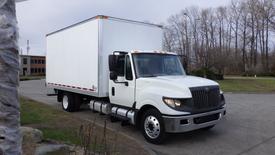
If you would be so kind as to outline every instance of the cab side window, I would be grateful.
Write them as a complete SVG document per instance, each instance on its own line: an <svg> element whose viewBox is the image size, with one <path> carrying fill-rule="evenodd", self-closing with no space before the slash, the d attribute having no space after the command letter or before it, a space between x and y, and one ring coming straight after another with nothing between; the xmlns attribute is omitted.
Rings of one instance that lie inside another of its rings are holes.
<svg viewBox="0 0 275 155"><path fill-rule="evenodd" d="M132 69L131 68L131 64L130 57L128 56L126 56L125 68L126 72L126 80L133 80Z"/></svg>
<svg viewBox="0 0 275 155"><path fill-rule="evenodd" d="M122 55L118 57L117 71L117 75L120 76L124 76L125 75L124 72L125 59L125 55Z"/></svg>

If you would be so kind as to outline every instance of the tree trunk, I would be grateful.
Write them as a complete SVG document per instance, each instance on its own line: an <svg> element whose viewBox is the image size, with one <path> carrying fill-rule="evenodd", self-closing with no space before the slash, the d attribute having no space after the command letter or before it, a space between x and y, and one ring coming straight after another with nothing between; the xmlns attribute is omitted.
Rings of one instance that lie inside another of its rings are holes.
<svg viewBox="0 0 275 155"><path fill-rule="evenodd" d="M243 72L246 73L246 67L247 69L246 64L247 66L246 61L247 63L246 58L246 37L247 39L246 35L247 21L246 17L244 17L244 23L243 38L243 45L242 50L243 56L242 54L243 68Z"/></svg>
<svg viewBox="0 0 275 155"><path fill-rule="evenodd" d="M235 37L235 55L236 59L237 57L238 53L237 55L238 51L238 28L239 24L237 20L236 22L236 26Z"/></svg>
<svg viewBox="0 0 275 155"><path fill-rule="evenodd" d="M189 46L190 42L189 44L188 30L188 23L186 19L185 30L185 38L186 44L185 42L186 45L186 49L185 47L186 51L186 61L185 59L186 63L185 61L186 65L186 72L188 73L189 66L190 52L191 52ZM191 37L190 38L191 40Z"/></svg>
<svg viewBox="0 0 275 155"><path fill-rule="evenodd" d="M18 89L18 75L19 71L18 54L18 50L17 41L18 37L17 28L17 24L15 12L15 4L14 0L0 0L0 154L9 155L21 155L21 139L19 130L20 122L20 118L18 94L17 87Z"/></svg>
<svg viewBox="0 0 275 155"><path fill-rule="evenodd" d="M250 42L251 40L250 47L250 63L249 65L251 69L252 67L252 66L254 63L254 58L255 54L254 56L255 42L255 30L254 25L255 27L254 15L255 14L251 13L251 34L252 32L251 37Z"/></svg>
<svg viewBox="0 0 275 155"><path fill-rule="evenodd" d="M256 30L255 43L254 57L254 64L253 64L255 68L258 62L258 30ZM257 27L256 29L258 29Z"/></svg>
<svg viewBox="0 0 275 155"><path fill-rule="evenodd" d="M266 54L265 57L266 55L266 71L269 72L269 48L268 50L269 46L268 48L269 34L269 22L267 17L266 22L266 42L265 40L266 46L265 44L266 52L265 50Z"/></svg>
<svg viewBox="0 0 275 155"><path fill-rule="evenodd" d="M265 53L265 22L263 18L262 20L262 32L261 30L262 36L262 52L263 50L262 58L265 69L266 69Z"/></svg>

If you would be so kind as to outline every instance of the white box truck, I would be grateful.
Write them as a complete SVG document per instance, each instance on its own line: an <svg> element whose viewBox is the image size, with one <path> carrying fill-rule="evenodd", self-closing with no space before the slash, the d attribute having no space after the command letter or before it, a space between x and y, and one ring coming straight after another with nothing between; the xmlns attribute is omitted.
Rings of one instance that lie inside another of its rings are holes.
<svg viewBox="0 0 275 155"><path fill-rule="evenodd" d="M70 112L77 111L82 103L88 103L91 109L110 116L111 120L116 119L131 123L141 129L145 139L152 143L158 144L163 142L168 133L176 133L190 131L198 129L209 129L213 127L222 120L226 113L226 107L223 94L219 87L218 83L207 79L186 75L177 54L169 52L162 51L162 35L163 31L162 26L141 22L100 15L51 33L47 35L46 76L46 83L48 87L54 89L57 95L57 100L62 103L63 109Z"/></svg>

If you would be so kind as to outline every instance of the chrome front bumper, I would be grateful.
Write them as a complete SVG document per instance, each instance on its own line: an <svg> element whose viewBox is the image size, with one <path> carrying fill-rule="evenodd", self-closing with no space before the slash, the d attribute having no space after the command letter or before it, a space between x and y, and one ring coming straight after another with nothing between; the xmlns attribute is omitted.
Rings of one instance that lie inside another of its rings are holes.
<svg viewBox="0 0 275 155"><path fill-rule="evenodd" d="M226 108L225 107L223 108L215 111L211 111L209 112L196 114L192 115L180 116L162 116L164 120L164 123L166 132L171 133L177 133L190 131L206 127L214 125L221 121L224 116L225 116L226 112Z"/></svg>

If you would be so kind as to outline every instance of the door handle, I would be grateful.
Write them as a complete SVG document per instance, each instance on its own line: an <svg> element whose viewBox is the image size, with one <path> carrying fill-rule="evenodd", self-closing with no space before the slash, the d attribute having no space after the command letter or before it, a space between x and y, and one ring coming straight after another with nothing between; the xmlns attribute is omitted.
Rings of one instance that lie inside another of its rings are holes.
<svg viewBox="0 0 275 155"><path fill-rule="evenodd" d="M112 96L115 96L115 88L113 86L111 92L112 90Z"/></svg>

